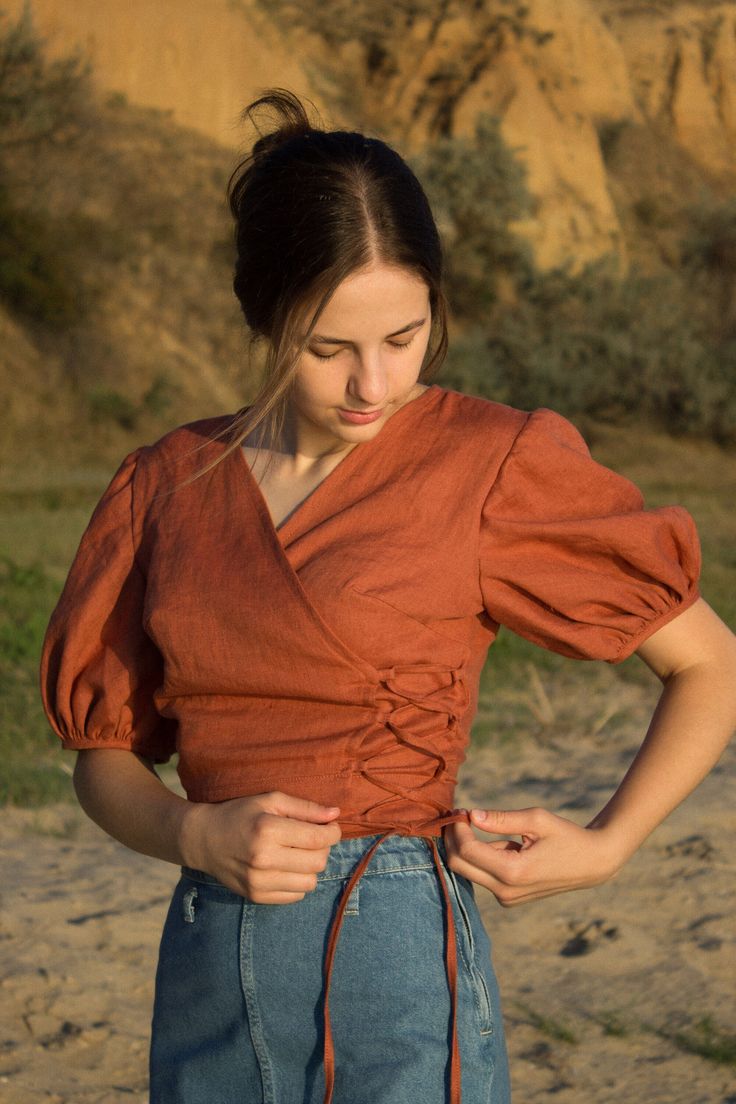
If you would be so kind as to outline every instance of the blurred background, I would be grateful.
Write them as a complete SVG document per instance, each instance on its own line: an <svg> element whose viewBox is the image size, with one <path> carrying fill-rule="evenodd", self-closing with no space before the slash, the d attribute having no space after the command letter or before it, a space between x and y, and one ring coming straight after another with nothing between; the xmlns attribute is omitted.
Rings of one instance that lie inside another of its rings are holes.
<svg viewBox="0 0 736 1104"><path fill-rule="evenodd" d="M71 762L47 727L38 699L37 666L43 631L92 508L124 454L185 421L237 409L251 398L257 364L248 365L248 337L232 290L233 234L224 194L228 175L255 136L238 121L242 108L270 86L284 86L310 101L325 127L363 130L398 147L429 193L446 248L451 319L449 356L438 383L526 408L548 405L574 420L597 459L637 481L650 507L678 502L694 513L704 547L703 595L733 628L736 617L736 3L705 0L528 0L77 0L0 2L0 756L0 798L8 812L73 801ZM614 668L570 663L502 632L484 673L473 747L511 765L527 755L552 779L559 750L596 759L604 745L626 749L640 738L659 686L636 657ZM690 1051L733 1071L736 1042L709 1014L691 1022ZM564 1030L529 1013L538 1046L565 1048ZM583 807L574 770L562 788L569 808ZM598 1029L612 1038L626 1033L611 1010ZM650 1085L614 1098L656 1100ZM736 1101L709 1083L703 1101ZM479 802L496 799L492 772ZM696 1095L655 1097L694 1104Z"/></svg>
<svg viewBox="0 0 736 1104"><path fill-rule="evenodd" d="M507 0L328 0L318 5L276 0L87 0L8 3L0 11L0 390L4 412L0 443L2 744L5 800L32 801L69 791L37 700L36 665L42 631L92 507L124 453L185 421L237 409L250 399L257 364L248 365L246 330L231 288L232 224L225 200L226 177L255 136L238 121L244 105L274 84L308 98L325 126L358 128L398 145L430 194L447 251L452 343L439 383L527 408L550 406L577 422L597 458L640 482L650 506L676 501L692 509L701 530L705 556L704 595L732 625L736 614L736 454L736 7L735 3L636 3L611 0L518 3ZM494 703L522 662L558 670L558 659L504 635L487 674L477 738L492 735ZM518 719L525 729L538 723L524 706ZM497 722L509 726L509 702L502 703Z"/></svg>

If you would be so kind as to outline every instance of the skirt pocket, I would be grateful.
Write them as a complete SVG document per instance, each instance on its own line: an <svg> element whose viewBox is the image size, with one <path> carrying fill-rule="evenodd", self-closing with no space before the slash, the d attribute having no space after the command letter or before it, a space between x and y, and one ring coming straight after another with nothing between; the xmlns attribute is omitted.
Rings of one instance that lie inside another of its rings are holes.
<svg viewBox="0 0 736 1104"><path fill-rule="evenodd" d="M478 937L482 922L475 900L472 882L446 867L445 870L462 924L461 945L465 951L462 957L465 963L470 983L474 994L479 1023L480 1035L488 1035L494 1033L496 1016L485 976L487 972L481 959L481 954L488 950L490 964L490 944L486 934L485 947L481 949Z"/></svg>

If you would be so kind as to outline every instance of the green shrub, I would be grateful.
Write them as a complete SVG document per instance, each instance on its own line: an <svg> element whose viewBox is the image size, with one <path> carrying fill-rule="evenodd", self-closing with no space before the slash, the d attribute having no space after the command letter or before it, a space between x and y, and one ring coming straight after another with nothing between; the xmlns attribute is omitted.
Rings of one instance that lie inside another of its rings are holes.
<svg viewBox="0 0 736 1104"><path fill-rule="evenodd" d="M137 404L128 397L113 388L103 387L94 388L87 393L86 400L93 421L113 423L127 430L137 429L141 414L148 414L161 418L170 408L180 390L179 386L171 380L166 372L157 374Z"/></svg>
<svg viewBox="0 0 736 1104"><path fill-rule="evenodd" d="M105 388L96 388L87 394L88 407L93 420L113 423L128 431L136 428L138 416L138 412L134 403L127 397L113 389Z"/></svg>
<svg viewBox="0 0 736 1104"><path fill-rule="evenodd" d="M532 251L528 244L509 229L509 223L528 214L534 206L526 187L526 173L501 136L498 118L483 112L476 118L475 139L443 138L432 143L413 166L426 191L436 217L447 256L446 289L456 317L468 322L482 323L498 300L499 277L509 277L518 282L529 281L533 272Z"/></svg>
<svg viewBox="0 0 736 1104"><path fill-rule="evenodd" d="M57 332L75 325L87 312L89 293L81 278L76 249L77 237L72 219L55 217L29 200L19 200L16 193L25 195L23 182L19 186L15 156L19 152L39 160L49 146L69 146L90 129L93 119L90 63L79 51L52 59L46 56L47 40L40 36L34 24L31 4L26 1L14 22L0 9L0 240L0 297L14 313Z"/></svg>
<svg viewBox="0 0 736 1104"><path fill-rule="evenodd" d="M0 153L21 146L38 147L44 143L67 145L87 129L91 120L89 105L92 98L91 83L91 63L79 50L51 60L46 57L47 40L38 33L34 23L31 3L26 0L15 22L9 23L4 11L0 9Z"/></svg>
<svg viewBox="0 0 736 1104"><path fill-rule="evenodd" d="M86 291L77 267L73 262L73 247L69 227L45 212L19 208L11 199L7 190L0 185L0 296L14 313L54 330L67 328L79 322L86 314L88 306Z"/></svg>
<svg viewBox="0 0 736 1104"><path fill-rule="evenodd" d="M724 445L736 442L736 340L723 346L714 342L705 313L694 308L683 281L671 274L646 276L634 271L621 280L605 258L574 275L562 268L545 273L536 272L520 290L520 303L499 315L492 326L476 326L452 346L442 377L451 384L524 409L548 406L570 417L584 415L607 422L638 421L657 425L674 434L690 433L709 436Z"/></svg>
<svg viewBox="0 0 736 1104"><path fill-rule="evenodd" d="M180 389L170 378L167 374L162 372L156 375L151 384L142 397L141 406L144 411L157 417L163 416L170 408Z"/></svg>
<svg viewBox="0 0 736 1104"><path fill-rule="evenodd" d="M38 690L38 666L42 641L50 612L59 590L39 565L21 566L4 554L0 559L0 757L4 766L0 778L0 804L11 802L22 805L37 805L56 800L69 800L72 795L70 778L59 764L59 740L50 730L42 708Z"/></svg>
<svg viewBox="0 0 736 1104"><path fill-rule="evenodd" d="M690 229L683 241L681 259L686 267L696 270L706 270L732 280L736 275L736 199L730 198L723 202L711 201L692 206L687 211Z"/></svg>
<svg viewBox="0 0 736 1104"><path fill-rule="evenodd" d="M681 243L681 261L684 274L689 281L692 292L711 305L710 318L712 342L719 345L736 341L736 199L730 198L725 201L705 201L688 209L689 231Z"/></svg>
<svg viewBox="0 0 736 1104"><path fill-rule="evenodd" d="M662 228L671 225L671 219L669 214L658 197L650 195L645 195L636 200L632 206L632 211L641 225L653 228Z"/></svg>

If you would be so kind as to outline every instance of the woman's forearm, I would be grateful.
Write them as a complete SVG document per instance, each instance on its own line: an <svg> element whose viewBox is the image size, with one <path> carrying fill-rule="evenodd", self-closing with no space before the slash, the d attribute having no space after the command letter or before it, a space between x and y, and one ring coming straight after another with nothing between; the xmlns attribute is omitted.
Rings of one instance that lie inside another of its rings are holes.
<svg viewBox="0 0 736 1104"><path fill-rule="evenodd" d="M192 809L191 803L169 790L146 762L126 749L95 748L79 751L74 773L74 786L80 804L89 817L111 836L135 851L179 865L187 865L181 841L186 839L186 819Z"/></svg>
<svg viewBox="0 0 736 1104"><path fill-rule="evenodd" d="M586 828L544 809L471 810L471 824L493 835L521 836L521 844L513 839L484 842L476 838L470 825L459 822L448 825L445 838L451 868L491 890L504 908L565 891L596 885L615 875L652 830L697 786L719 758L736 725L736 637L701 598L639 645L637 653L663 681L664 688L644 741L626 775L610 801Z"/></svg>
<svg viewBox="0 0 736 1104"><path fill-rule="evenodd" d="M718 760L736 726L736 672L732 657L725 656L723 662L697 665L672 675L667 680L644 741L623 780L611 799L588 826L604 832L624 863L643 841L700 782Z"/></svg>
<svg viewBox="0 0 736 1104"><path fill-rule="evenodd" d="M454 822L444 834L451 868L492 891L504 908L565 891L593 886L615 875L655 827L697 786L718 759L736 723L736 653L722 663L694 665L668 677L646 737L626 775L613 797L586 828L544 809L494 810L472 810L471 824L493 835L520 836L523 842L477 840L470 825Z"/></svg>

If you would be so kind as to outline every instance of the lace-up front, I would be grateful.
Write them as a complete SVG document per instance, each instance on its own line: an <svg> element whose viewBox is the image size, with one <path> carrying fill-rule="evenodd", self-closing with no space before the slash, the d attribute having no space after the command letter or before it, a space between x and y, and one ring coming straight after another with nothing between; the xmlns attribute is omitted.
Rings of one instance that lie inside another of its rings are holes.
<svg viewBox="0 0 736 1104"><path fill-rule="evenodd" d="M384 791L386 795L366 807L359 819L346 818L343 825L371 830L391 829L402 830L416 825L391 819L391 807L398 802L415 810L425 806L435 817L446 813L457 781L448 762L447 750L457 750L457 758L461 757L464 738L458 722L468 708L469 694L461 671L438 664L403 664L377 669L379 680L375 695L376 719L383 728L365 735L359 748L354 769L365 780ZM414 784L406 785L399 780L405 777L415 780Z"/></svg>
<svg viewBox="0 0 736 1104"><path fill-rule="evenodd" d="M366 833L380 831L384 833L365 853L345 887L330 933L324 966L324 1061L326 1085L324 1104L331 1104L334 1083L335 1057L329 1014L329 990L336 949L344 914L351 892L362 876L378 846L392 834L428 837L442 894L445 919L445 963L451 998L450 1104L461 1104L461 1068L457 1029L457 954L455 926L451 902L439 853L433 837L439 835L446 824L461 820L470 823L467 810L448 810L442 795L452 794L456 780L449 770L447 756L432 748L432 740L450 748L460 739L459 721L468 705L469 696L462 672L446 666L431 664L402 664L380 669L376 701L378 716L384 727L386 739L378 741L360 758L356 770L363 778L386 791L387 796L377 800L366 809L363 817L339 819L341 826L364 829ZM419 761L419 766L408 763L405 771L413 776L419 772L422 759L434 760L434 769L415 786L404 786L398 780L399 770L387 764L396 745L408 749ZM398 799L431 809L434 815L411 824L391 822L389 808ZM379 823L375 815L380 809L385 815ZM406 683L414 677L413 689Z"/></svg>

